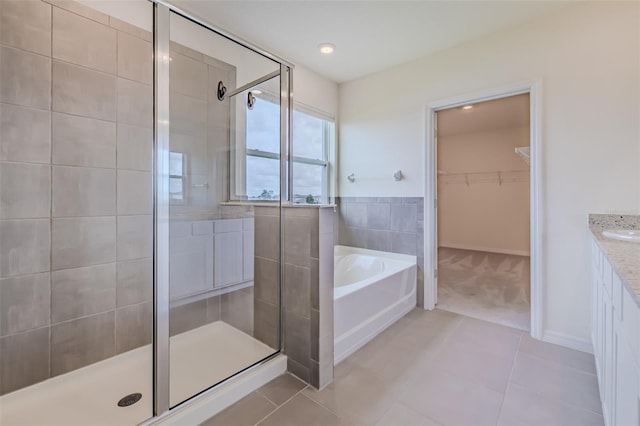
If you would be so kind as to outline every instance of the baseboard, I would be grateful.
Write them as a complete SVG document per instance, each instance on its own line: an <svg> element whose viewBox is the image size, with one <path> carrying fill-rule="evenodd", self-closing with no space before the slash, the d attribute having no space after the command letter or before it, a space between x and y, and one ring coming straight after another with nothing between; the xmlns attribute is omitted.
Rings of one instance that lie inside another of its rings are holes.
<svg viewBox="0 0 640 426"><path fill-rule="evenodd" d="M151 420L148 424L159 425L191 425L200 424L221 411L238 401L258 388L286 372L287 357L281 354L267 362L233 379L222 387L203 394L186 403L183 407L174 410L160 418Z"/></svg>
<svg viewBox="0 0 640 426"><path fill-rule="evenodd" d="M548 330L543 333L542 340L546 342L555 344L580 351L593 354L593 349L591 341L587 339L576 338L575 336L571 336L557 331Z"/></svg>
<svg viewBox="0 0 640 426"><path fill-rule="evenodd" d="M485 247L466 245L444 244L438 244L438 247L466 250L484 252L503 254L511 255L524 256L530 256L530 252L527 250L514 250L497 248Z"/></svg>

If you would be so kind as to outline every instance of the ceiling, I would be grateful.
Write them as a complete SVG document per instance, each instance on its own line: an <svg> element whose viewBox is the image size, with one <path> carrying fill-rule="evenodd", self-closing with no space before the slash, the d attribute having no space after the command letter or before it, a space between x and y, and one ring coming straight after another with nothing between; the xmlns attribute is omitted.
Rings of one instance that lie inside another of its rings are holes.
<svg viewBox="0 0 640 426"><path fill-rule="evenodd" d="M467 110L457 107L437 112L437 118L438 136L444 136L474 132L483 132L500 129L528 126L529 122L529 94L523 94L472 104L474 108Z"/></svg>
<svg viewBox="0 0 640 426"><path fill-rule="evenodd" d="M548 13L567 4L563 1L524 0L512 1L408 1L393 0L381 1L362 0L358 1L325 1L309 0L279 1L177 0L179 5L222 28L274 53L283 58L312 70L336 82L344 82L400 64L404 63ZM325 41L337 45L333 55L322 55L317 46Z"/></svg>

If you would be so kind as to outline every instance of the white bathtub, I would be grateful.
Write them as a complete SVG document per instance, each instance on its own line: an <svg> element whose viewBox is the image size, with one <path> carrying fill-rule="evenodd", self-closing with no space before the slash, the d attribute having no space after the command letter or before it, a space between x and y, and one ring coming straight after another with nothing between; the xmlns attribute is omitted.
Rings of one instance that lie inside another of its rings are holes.
<svg viewBox="0 0 640 426"><path fill-rule="evenodd" d="M334 252L334 364L338 363L357 350L416 306L417 264L416 256L398 254L341 246L335 246Z"/></svg>

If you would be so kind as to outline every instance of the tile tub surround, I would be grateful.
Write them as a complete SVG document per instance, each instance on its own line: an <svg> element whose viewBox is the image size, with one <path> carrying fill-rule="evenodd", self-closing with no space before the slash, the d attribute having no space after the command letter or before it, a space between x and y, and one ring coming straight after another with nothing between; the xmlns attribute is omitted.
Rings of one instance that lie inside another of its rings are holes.
<svg viewBox="0 0 640 426"><path fill-rule="evenodd" d="M423 306L424 274L424 199L420 197L340 197L335 200L339 206L339 227L338 236L339 244L348 246L418 256L418 266L417 306Z"/></svg>
<svg viewBox="0 0 640 426"><path fill-rule="evenodd" d="M519 425L603 425L593 355L532 339L522 331L435 309L431 311L415 309L336 367L334 381L320 392L309 386L304 388L292 378L285 376L275 380L204 423L208 426L240 424L253 425L298 425L302 424L337 425Z"/></svg>
<svg viewBox="0 0 640 426"><path fill-rule="evenodd" d="M80 4L72 2L19 1L3 0L0 10L0 54L2 77L0 83L0 324L0 395L150 343L152 324L152 206L151 195L152 109L152 47L150 34ZM117 58L126 58L127 68ZM118 108L126 103L130 108Z"/></svg>
<svg viewBox="0 0 640 426"><path fill-rule="evenodd" d="M602 231L609 229L640 229L640 215L619 215L591 214L589 217L589 227L598 244L621 279L623 283L633 297L639 307L640 305L640 244L636 243L620 241L607 238L602 235Z"/></svg>

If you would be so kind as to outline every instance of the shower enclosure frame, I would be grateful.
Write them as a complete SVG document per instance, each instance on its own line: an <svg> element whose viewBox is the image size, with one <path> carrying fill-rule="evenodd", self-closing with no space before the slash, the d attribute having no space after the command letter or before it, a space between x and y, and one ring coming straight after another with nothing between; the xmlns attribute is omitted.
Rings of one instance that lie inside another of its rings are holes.
<svg viewBox="0 0 640 426"><path fill-rule="evenodd" d="M278 332L278 347L275 353L265 359L238 372L225 380L191 396L188 400L181 402L174 407L170 406L170 363L169 314L170 310L169 261L169 145L170 136L169 121L169 76L170 16L172 12L237 44L279 64L280 80L280 207L289 200L292 161L290 161L293 99L291 94L293 64L251 44L244 40L220 29L203 19L162 0L148 0L153 4L154 95L153 175L153 246L154 250L153 263L153 416L148 422L153 423L172 414L194 401L194 397L204 395L222 387L231 380L256 369L283 353L283 314L280 308L280 324ZM284 249L280 232L280 290L284 273ZM280 229L283 229L283 215L280 211ZM282 306L282 291L279 291L280 302L278 306Z"/></svg>

